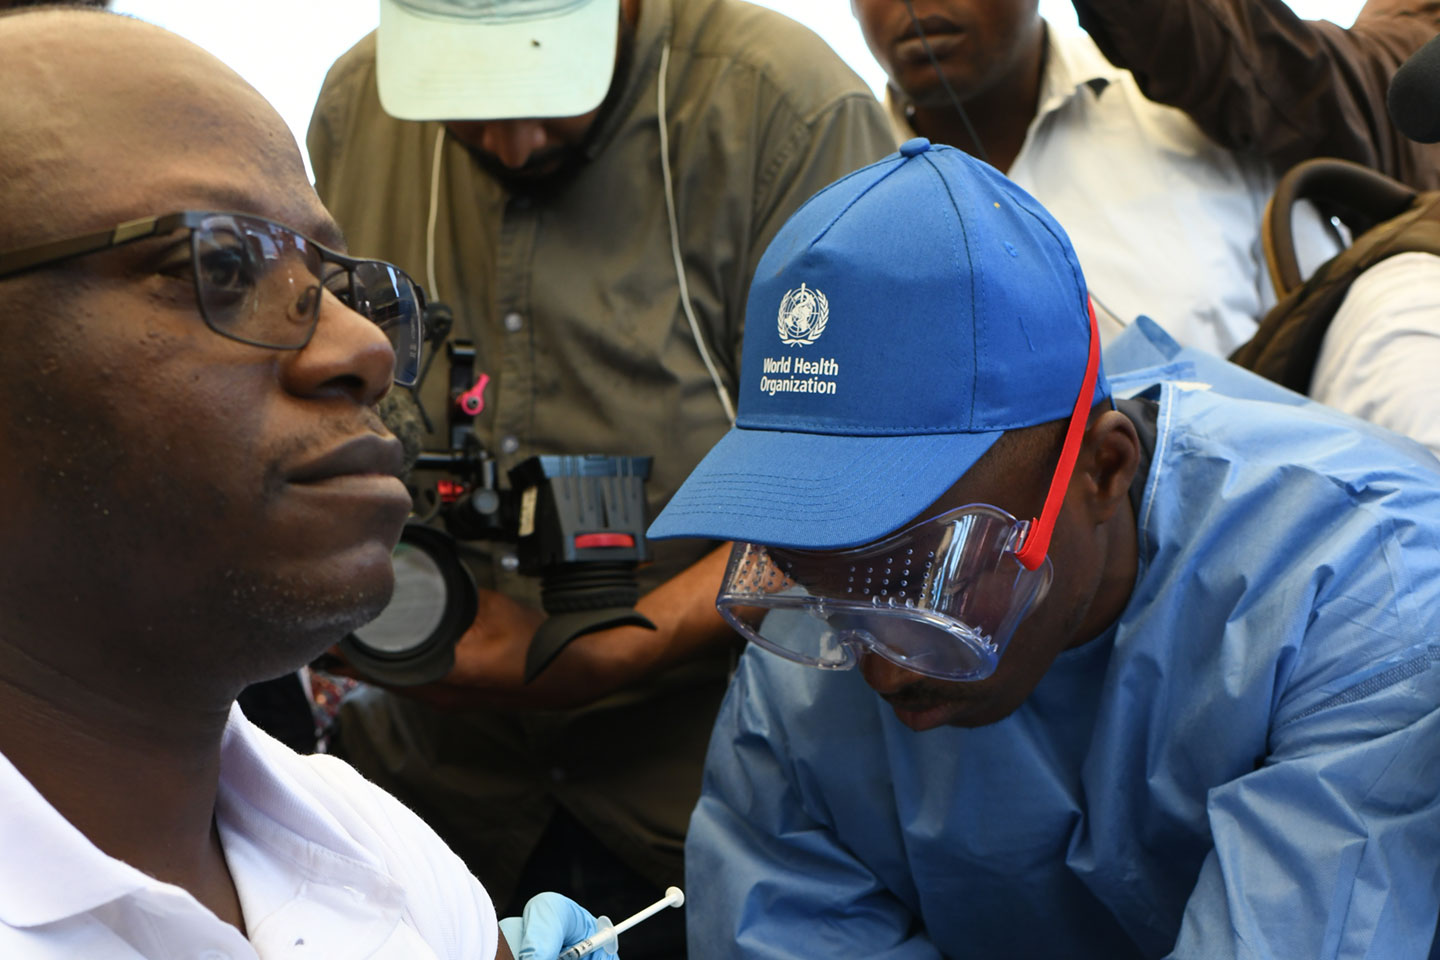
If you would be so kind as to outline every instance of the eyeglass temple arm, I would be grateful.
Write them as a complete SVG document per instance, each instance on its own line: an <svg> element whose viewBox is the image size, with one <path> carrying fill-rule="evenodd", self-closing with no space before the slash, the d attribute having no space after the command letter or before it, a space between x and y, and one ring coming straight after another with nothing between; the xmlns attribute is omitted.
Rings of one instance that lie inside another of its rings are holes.
<svg viewBox="0 0 1440 960"><path fill-rule="evenodd" d="M148 217L123 223L113 228L36 247L0 254L0 276L7 276L19 273L38 266L54 263L117 245L159 232L157 226L164 217Z"/></svg>
<svg viewBox="0 0 1440 960"><path fill-rule="evenodd" d="M1071 478L1090 409L1099 363L1099 347L1098 326L1093 302L1087 298L1090 330L1089 351L1084 379L1068 425L1057 469L1050 486L1040 517L1032 521L1021 549L1016 554L1017 559L1027 570L1037 569L1045 560L1054 526Z"/></svg>

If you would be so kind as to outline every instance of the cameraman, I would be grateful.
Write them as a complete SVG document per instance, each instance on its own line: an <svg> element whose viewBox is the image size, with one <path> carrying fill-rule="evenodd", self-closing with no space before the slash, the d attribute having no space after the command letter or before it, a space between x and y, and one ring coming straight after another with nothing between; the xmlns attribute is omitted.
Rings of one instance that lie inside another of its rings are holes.
<svg viewBox="0 0 1440 960"><path fill-rule="evenodd" d="M815 36L779 15L732 0L595 0L580 4L503 0L488 15L445 0L400 4L386 1L379 30L336 62L319 97L308 140L319 191L354 244L412 271L455 312L455 339L474 342L477 372L490 378L474 428L501 472L534 454L587 453L655 457L646 492L652 517L730 423L746 292L758 257L781 223L820 186L894 149L884 113L858 78ZM476 624L458 645L455 670L441 683L406 696L371 687L348 701L340 717L343 751L363 772L410 802L461 854L502 904L544 887L550 874L580 877L564 887L593 909L624 915L681 879L683 835L698 792L704 749L727 677L729 634L712 607L725 556L703 542L658 545L637 606L659 629L622 628L580 637L529 687L521 683L524 656L541 617L537 582L518 573L512 547L497 541L475 545L471 566L482 587ZM418 392L430 425L427 447L445 447L446 374L441 360ZM666 922L658 917L626 941L626 960L644 956L642 940Z"/></svg>

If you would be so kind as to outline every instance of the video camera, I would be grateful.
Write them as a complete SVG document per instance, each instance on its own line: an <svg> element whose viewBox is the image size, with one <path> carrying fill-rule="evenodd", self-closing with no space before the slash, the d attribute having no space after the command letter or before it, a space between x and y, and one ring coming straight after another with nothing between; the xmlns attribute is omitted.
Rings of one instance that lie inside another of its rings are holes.
<svg viewBox="0 0 1440 960"><path fill-rule="evenodd" d="M414 685L441 679L453 666L455 644L474 621L478 605L476 584L458 555L456 539L515 542L519 573L540 577L542 605L548 616L536 632L526 657L525 682L537 676L570 641L584 634L623 625L656 628L633 608L640 594L635 569L650 558L645 533L645 486L652 459L597 454L531 456L507 472L508 489L498 484L498 465L473 432L473 418L483 410L488 375L476 374L473 344L447 340L451 324L448 307L433 303L427 310L427 340L444 342L449 363L448 450L420 452L413 469L443 473L446 477L416 494L428 514L407 524L394 555L396 583L393 599L379 617L342 640L339 648L347 661L368 678L394 685ZM438 517L444 531L430 523Z"/></svg>

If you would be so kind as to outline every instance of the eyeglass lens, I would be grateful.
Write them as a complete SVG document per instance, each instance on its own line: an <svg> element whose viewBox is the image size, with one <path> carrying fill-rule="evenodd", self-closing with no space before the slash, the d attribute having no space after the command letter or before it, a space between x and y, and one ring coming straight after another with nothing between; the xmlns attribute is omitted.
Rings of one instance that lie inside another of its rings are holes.
<svg viewBox="0 0 1440 960"><path fill-rule="evenodd" d="M336 294L343 302L376 324L389 338L396 356L396 379L404 385L412 384L418 372L423 337L420 298L414 284L406 275L390 264L378 261L361 261L350 272L351 295Z"/></svg>
<svg viewBox="0 0 1440 960"><path fill-rule="evenodd" d="M402 385L412 385L417 374L422 340L420 298L413 282L395 267L374 260L327 266L324 253L300 234L270 221L234 215L210 216L191 234L199 303L207 325L224 336L262 346L286 349L302 348L312 335L319 313L323 287L385 332L396 354L395 380Z"/></svg>

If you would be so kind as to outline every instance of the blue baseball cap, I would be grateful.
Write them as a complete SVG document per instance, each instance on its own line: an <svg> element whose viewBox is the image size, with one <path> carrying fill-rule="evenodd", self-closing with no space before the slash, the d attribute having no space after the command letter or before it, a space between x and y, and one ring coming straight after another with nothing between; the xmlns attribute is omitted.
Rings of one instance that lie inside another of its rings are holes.
<svg viewBox="0 0 1440 960"><path fill-rule="evenodd" d="M866 543L901 527L942 496L1006 431L1070 417L1085 379L1091 332L1087 291L1080 267L1066 234L1036 200L993 168L953 148L916 138L893 155L829 185L804 204L779 231L758 265L747 304L737 424L702 460L648 530L651 538L704 537L810 549L840 548ZM1092 404L1111 395L1102 369L1096 379Z"/></svg>

